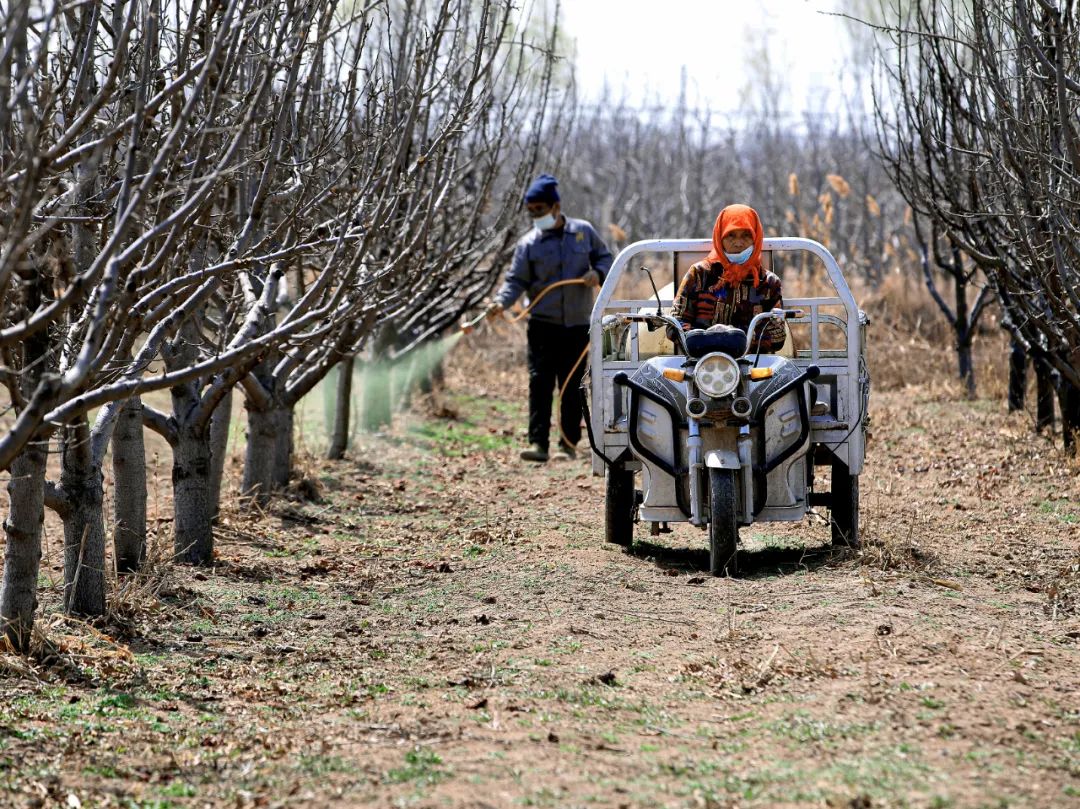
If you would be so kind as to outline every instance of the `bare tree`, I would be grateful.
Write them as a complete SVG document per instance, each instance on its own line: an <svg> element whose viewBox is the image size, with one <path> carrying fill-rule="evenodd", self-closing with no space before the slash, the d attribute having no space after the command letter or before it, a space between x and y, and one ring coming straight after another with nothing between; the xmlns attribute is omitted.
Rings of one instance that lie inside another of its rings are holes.
<svg viewBox="0 0 1080 809"><path fill-rule="evenodd" d="M976 380L972 353L974 336L982 315L993 298L991 286L985 284L980 287L973 305L969 300L969 289L976 279L977 268L965 259L959 246L940 235L938 225L931 222L931 232L928 238L920 224L920 217L916 214L913 218L916 239L919 249L925 285L953 331L958 363L958 376L964 381L968 399L976 398ZM935 270L940 271L952 280L954 304L950 307L938 289Z"/></svg>
<svg viewBox="0 0 1080 809"><path fill-rule="evenodd" d="M886 143L891 147L896 184L918 212L931 221L988 276L1006 313L1004 323L1024 349L1058 373L1065 447L1075 453L1080 422L1080 280L1076 269L1080 251L1080 133L1076 124L1080 110L1080 86L1073 77L1080 54L1077 17L1071 8L1040 1L1036 13L1026 0L1015 0L1004 7L978 0L968 3L916 3L909 16L893 25L897 57L880 92L878 116Z"/></svg>
<svg viewBox="0 0 1080 809"><path fill-rule="evenodd" d="M42 502L56 509L65 524L65 608L95 614L104 608L105 527L102 511L102 466L111 440L119 483L114 530L119 568L138 566L145 534L145 481L138 421L165 435L173 449L175 552L179 559L201 565L211 561L230 391L241 384L252 420L275 424L341 357L357 352L379 323L410 320L442 286L490 276L486 262L506 237L498 180L528 169L525 148L505 148L515 112L547 101L522 80L533 44L512 35L513 8L502 0L423 2L355 7L246 0L191 6L146 1L72 6L19 4L4 10L0 58L0 225L0 345L14 420L0 440L0 467L13 471L1 613L8 636L25 649L35 607ZM249 457L271 454L278 480L291 429L251 430ZM60 481L45 485L44 452L56 433L64 457ZM171 390L171 413L157 412L138 397L159 388ZM453 212L471 206L501 211L462 219Z"/></svg>

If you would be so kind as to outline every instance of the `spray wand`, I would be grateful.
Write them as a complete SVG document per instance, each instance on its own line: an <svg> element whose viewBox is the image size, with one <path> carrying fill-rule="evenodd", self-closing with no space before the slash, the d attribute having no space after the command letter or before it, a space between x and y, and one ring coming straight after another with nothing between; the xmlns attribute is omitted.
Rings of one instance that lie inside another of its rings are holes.
<svg viewBox="0 0 1080 809"><path fill-rule="evenodd" d="M518 322L527 316L532 309L550 292L562 286L575 285L584 285L586 281L582 278L574 278L555 282L543 288L523 311L508 319L507 322L512 323ZM465 334L472 333L476 327L489 317L492 312L496 310L496 305L492 305L479 315L460 326L460 333Z"/></svg>

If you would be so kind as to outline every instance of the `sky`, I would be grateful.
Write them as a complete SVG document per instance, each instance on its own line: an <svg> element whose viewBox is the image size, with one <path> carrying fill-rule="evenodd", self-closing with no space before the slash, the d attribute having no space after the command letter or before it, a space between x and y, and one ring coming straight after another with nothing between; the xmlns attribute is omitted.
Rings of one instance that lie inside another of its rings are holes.
<svg viewBox="0 0 1080 809"><path fill-rule="evenodd" d="M654 0L650 4L610 0L564 0L559 21L568 38L576 41L577 81L583 96L590 101L599 98L605 81L619 94L625 87L629 103L641 106L659 98L670 103L678 97L682 68L687 70L689 103L699 102L721 112L737 112L753 79L762 52L766 52L781 89L779 108L797 116L807 109L838 109L842 99L841 75L850 40L845 20L822 13L835 10L835 0L712 0Z"/></svg>

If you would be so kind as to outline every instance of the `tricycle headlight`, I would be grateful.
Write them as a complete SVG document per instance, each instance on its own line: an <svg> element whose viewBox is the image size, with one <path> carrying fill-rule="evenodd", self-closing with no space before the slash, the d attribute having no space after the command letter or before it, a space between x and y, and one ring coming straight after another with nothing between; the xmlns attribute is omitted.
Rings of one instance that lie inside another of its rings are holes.
<svg viewBox="0 0 1080 809"><path fill-rule="evenodd" d="M737 389L740 377L739 367L735 360L726 354L718 353L711 353L701 358L697 363L694 370L694 378L698 388L703 393L714 398L720 398L730 395Z"/></svg>

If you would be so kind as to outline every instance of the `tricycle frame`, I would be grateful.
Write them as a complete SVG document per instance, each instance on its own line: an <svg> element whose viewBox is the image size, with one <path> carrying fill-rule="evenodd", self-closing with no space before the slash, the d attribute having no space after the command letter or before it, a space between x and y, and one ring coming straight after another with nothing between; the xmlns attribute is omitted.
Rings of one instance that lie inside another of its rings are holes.
<svg viewBox="0 0 1080 809"><path fill-rule="evenodd" d="M810 348L798 351L792 361L804 370L814 364L820 368L824 379L835 384L836 401L828 413L811 419L810 438L818 463L841 462L852 476L860 473L864 462L866 417L869 382L864 353L864 329L868 320L859 307L834 257L821 243L805 238L771 238L764 241L763 252L807 252L821 261L837 294L825 297L784 297L784 308L801 310L801 315L789 321L792 325L803 323L810 325ZM630 455L627 417L617 417L616 409L626 414L626 407L615 408L615 397L625 393L614 381L617 374L632 374L640 365L635 341L629 359L617 360L604 356L602 322L607 315L656 311L656 299L614 299L615 290L637 256L646 253L672 253L676 267L683 258L703 258L712 246L709 239L664 239L635 242L618 253L592 309L590 352L590 433L596 449L591 463L594 474L602 474L609 463L636 466ZM845 356L823 355L819 339L821 324L827 322L845 329ZM844 321L822 312L822 308L842 306L846 314ZM671 306L671 299L660 301L665 310Z"/></svg>

